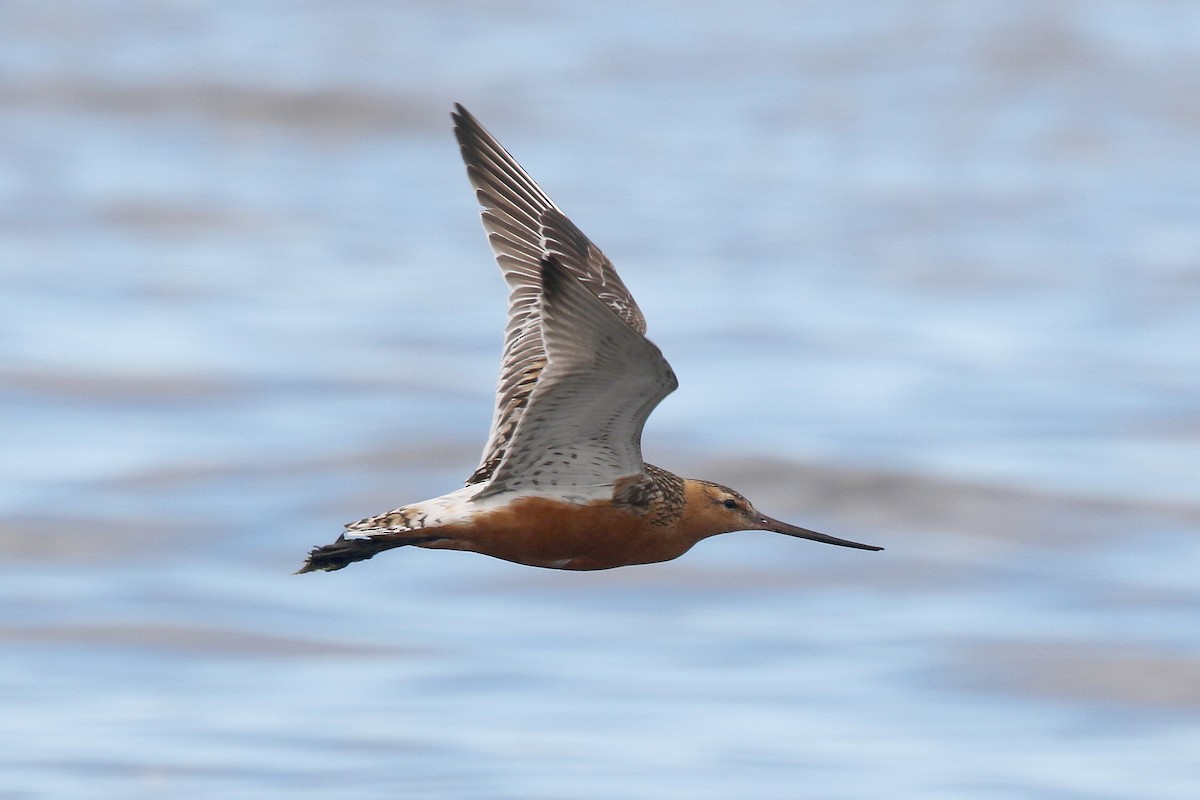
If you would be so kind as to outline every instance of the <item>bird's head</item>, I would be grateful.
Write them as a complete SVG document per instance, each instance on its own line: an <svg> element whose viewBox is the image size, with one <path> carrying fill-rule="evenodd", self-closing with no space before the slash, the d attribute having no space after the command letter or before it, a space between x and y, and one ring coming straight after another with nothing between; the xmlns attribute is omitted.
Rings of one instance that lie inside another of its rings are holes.
<svg viewBox="0 0 1200 800"><path fill-rule="evenodd" d="M866 550L877 551L884 548L841 539L793 525L770 517L760 512L740 493L726 486L706 481L688 481L688 509L689 523L707 536L728 532L746 530L766 530L829 544Z"/></svg>

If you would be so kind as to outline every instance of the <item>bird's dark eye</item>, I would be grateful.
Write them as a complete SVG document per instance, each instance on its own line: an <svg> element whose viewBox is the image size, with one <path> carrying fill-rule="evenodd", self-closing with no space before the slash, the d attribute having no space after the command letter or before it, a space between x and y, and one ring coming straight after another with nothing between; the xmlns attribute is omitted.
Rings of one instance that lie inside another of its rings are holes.
<svg viewBox="0 0 1200 800"><path fill-rule="evenodd" d="M723 503L724 507L728 509L736 509L738 506L737 502L733 499L726 499Z"/></svg>

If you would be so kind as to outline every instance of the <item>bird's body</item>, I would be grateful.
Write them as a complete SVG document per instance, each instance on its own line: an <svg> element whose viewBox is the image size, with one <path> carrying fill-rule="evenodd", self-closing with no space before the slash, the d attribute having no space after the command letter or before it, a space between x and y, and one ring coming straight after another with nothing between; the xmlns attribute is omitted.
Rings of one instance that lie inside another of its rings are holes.
<svg viewBox="0 0 1200 800"><path fill-rule="evenodd" d="M735 491L707 481L683 478L642 461L640 441L644 422L657 404L678 385L659 349L644 337L645 319L610 262L555 205L498 142L461 106L455 107L455 133L483 211L484 226L510 290L506 340L491 431L480 464L461 490L351 523L335 543L314 549L300 572L335 569L403 545L471 551L534 567L590 570L663 561L678 557L704 538L728 531L762 529L860 549L881 549L820 534L766 517Z"/></svg>

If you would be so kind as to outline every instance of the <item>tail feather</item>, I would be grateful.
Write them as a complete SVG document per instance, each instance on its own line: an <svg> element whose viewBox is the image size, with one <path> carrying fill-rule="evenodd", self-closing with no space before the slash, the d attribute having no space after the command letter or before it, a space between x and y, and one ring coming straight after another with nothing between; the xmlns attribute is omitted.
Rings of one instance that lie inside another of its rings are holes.
<svg viewBox="0 0 1200 800"><path fill-rule="evenodd" d="M442 537L434 536L398 536L394 534L382 534L378 536L347 539L344 534L331 544L313 548L308 555L305 563L295 574L300 574L316 571L333 571L341 569L356 561L366 560L383 551L403 546L426 543Z"/></svg>

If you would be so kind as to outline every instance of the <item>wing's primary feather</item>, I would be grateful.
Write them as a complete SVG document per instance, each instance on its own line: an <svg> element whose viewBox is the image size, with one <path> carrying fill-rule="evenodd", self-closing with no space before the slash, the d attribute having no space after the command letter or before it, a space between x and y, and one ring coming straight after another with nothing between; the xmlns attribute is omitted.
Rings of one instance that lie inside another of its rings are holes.
<svg viewBox="0 0 1200 800"><path fill-rule="evenodd" d="M546 362L537 304L542 293L542 260L548 253L556 257L563 268L588 288L617 315L641 334L646 330L644 317L608 259L558 208L499 142L460 104L453 114L455 132L469 177L481 205L484 228L509 288L509 309L494 417L478 470L467 480L468 485L489 480L502 459Z"/></svg>

